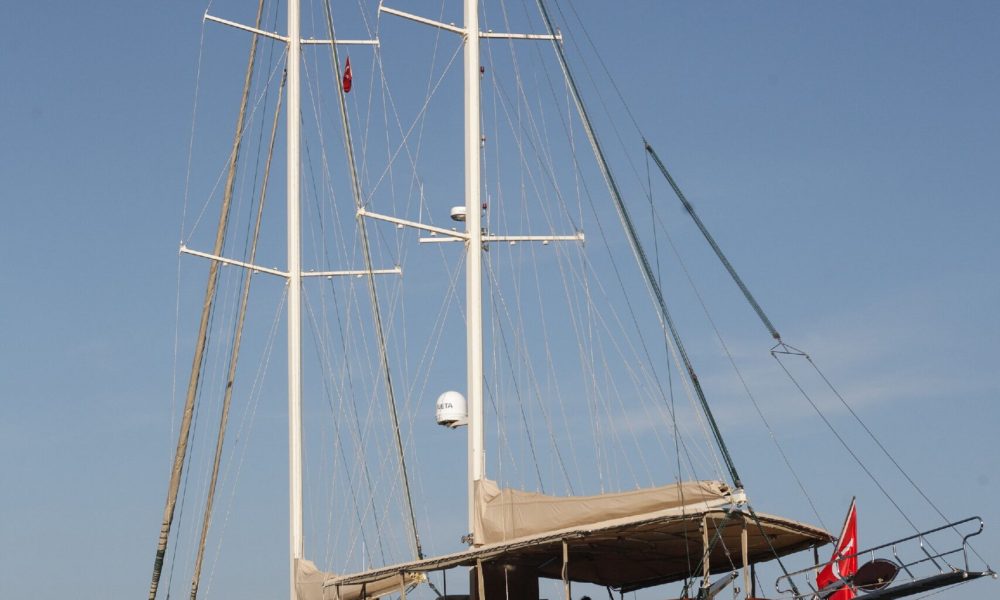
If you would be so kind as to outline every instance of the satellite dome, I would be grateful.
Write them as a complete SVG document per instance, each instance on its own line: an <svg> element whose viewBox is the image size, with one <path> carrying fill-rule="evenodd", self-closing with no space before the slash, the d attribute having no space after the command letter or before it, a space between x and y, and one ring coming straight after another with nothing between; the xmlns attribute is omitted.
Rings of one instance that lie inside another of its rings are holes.
<svg viewBox="0 0 1000 600"><path fill-rule="evenodd" d="M466 425L468 416L466 399L462 394L456 391L446 391L439 396L436 402L436 420L438 424L453 428Z"/></svg>

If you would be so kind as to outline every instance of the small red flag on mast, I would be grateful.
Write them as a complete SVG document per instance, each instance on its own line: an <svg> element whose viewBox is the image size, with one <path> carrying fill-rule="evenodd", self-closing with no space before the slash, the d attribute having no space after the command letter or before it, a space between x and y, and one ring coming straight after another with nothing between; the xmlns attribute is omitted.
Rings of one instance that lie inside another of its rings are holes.
<svg viewBox="0 0 1000 600"><path fill-rule="evenodd" d="M853 499L841 534L834 552L829 563L817 574L817 585L819 589L852 576L857 572L857 555L858 549L856 503ZM845 584L843 588L828 596L829 600L852 600L855 596L853 588L849 585Z"/></svg>
<svg viewBox="0 0 1000 600"><path fill-rule="evenodd" d="M352 73L349 55L346 60L346 64L343 76L343 89L345 93L350 93L352 86Z"/></svg>

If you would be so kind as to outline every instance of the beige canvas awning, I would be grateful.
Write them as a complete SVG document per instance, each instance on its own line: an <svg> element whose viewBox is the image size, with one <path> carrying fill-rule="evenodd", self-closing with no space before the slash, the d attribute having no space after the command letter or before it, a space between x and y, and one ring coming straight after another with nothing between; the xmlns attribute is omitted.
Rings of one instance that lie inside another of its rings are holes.
<svg viewBox="0 0 1000 600"><path fill-rule="evenodd" d="M521 567L542 577L561 579L564 542L568 551L568 579L628 590L675 581L702 574L701 559L706 550L702 527L707 528L710 573L728 572L742 566L741 536L746 529L748 563L753 564L828 543L832 538L827 531L783 518L757 513L759 524L746 513L734 508L706 507L710 504L733 502L729 489L719 482L689 482L637 492L630 502L628 494L572 499L546 497L522 492L487 494L502 500L494 506L496 515L508 515L495 521L504 524L499 529L491 524L491 509L481 511L482 533L493 542L455 554L391 566L358 574L327 579L325 587L376 581L389 576L476 565L478 561ZM679 495L683 488L685 502L665 505L653 502L647 511L603 519L621 503L634 507L657 495ZM571 523L564 527L535 531L547 521L551 525ZM693 506L686 503L687 498L699 498ZM589 515L596 520L581 523Z"/></svg>
<svg viewBox="0 0 1000 600"><path fill-rule="evenodd" d="M425 578L422 573L394 573L362 583L333 586L323 586L326 581L336 577L334 574L320 571L311 560L297 560L296 565L296 592L299 600L355 600L372 599L399 592L403 588L423 582Z"/></svg>
<svg viewBox="0 0 1000 600"><path fill-rule="evenodd" d="M500 489L494 481L480 480L475 483L477 513L475 521L476 540L486 545L573 527L577 527L624 518L635 518L641 515L661 515L700 512L734 503L729 485L718 481L701 481L683 482L652 488L589 496L552 496L512 489Z"/></svg>

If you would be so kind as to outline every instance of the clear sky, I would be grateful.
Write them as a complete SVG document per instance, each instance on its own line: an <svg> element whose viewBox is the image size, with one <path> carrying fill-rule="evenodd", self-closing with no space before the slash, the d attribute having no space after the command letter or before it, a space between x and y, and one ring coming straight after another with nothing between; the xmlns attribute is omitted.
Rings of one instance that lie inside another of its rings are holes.
<svg viewBox="0 0 1000 600"><path fill-rule="evenodd" d="M993 2L625 2L574 3L636 118L787 340L811 353L923 489L948 516L983 515L988 525L976 548L996 567L1000 562L1000 451L995 440L1000 418L1000 195L995 184L1000 167L1000 5ZM178 259L189 136L204 5L196 2L100 2L8 3L0 32L0 169L4 214L0 221L0 332L0 597L46 597L121 598L146 594L174 441L171 429ZM844 455L818 422L797 418L789 405L780 417L808 479L840 478ZM258 598L283 593L285 565L265 565L272 536L235 533L240 559L267 580L255 584L221 569L212 595L226 599L235 588ZM897 518L873 491L854 492L849 478L820 501L826 524L835 529L852 493L873 501L860 507L862 546L909 532L878 527ZM739 417L722 417L752 492L772 483L768 466L760 467L767 438L742 430ZM284 545L284 481L279 471L271 499L243 508ZM238 77L243 68L244 37L207 28L206 51ZM212 13L249 20L253 10L217 1ZM200 129L225 149L230 119ZM790 500L762 489L766 512L780 512ZM194 277L181 290L196 302L201 293ZM948 597L982 596L990 582ZM180 328L182 345L194 332L193 322ZM265 419L257 426L284 429L280 419ZM864 446L864 456L879 464L878 452ZM620 113L621 135L635 137ZM412 1L407 10L437 14ZM904 486L897 493L910 502L913 492ZM427 415L438 386L428 390ZM766 356L767 336L756 338ZM285 360L280 344L273 362Z"/></svg>

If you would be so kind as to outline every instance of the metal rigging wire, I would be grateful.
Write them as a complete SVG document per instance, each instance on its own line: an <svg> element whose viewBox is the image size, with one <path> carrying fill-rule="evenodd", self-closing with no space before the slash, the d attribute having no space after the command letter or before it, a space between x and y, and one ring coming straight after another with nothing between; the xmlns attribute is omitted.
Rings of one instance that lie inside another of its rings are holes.
<svg viewBox="0 0 1000 600"><path fill-rule="evenodd" d="M402 440L383 326L365 219L362 215L357 215L357 221L362 243L370 297L374 317L380 357L386 388L387 396L398 455L400 476L402 480L416 557L420 559L424 557L418 531L406 465L404 447ZM336 43L330 43L334 81L336 86L344 135L345 152L348 158L353 195L356 208L363 209L364 202L360 186L351 136L344 88L338 83L342 80ZM327 26L331 41L336 39L334 29L330 1L325 0L324 9Z"/></svg>
<svg viewBox="0 0 1000 600"><path fill-rule="evenodd" d="M253 272L248 270L245 275L236 322L217 437L216 447L203 518L202 529L191 583L190 600L196 600L199 587L206 542L210 525L232 398L233 387L238 361ZM270 137L266 161L247 262L253 264L256 254L264 207L279 119L282 104L281 100L285 82L284 76L279 87ZM254 36L250 52L251 69L248 70L248 79L252 78L252 65L256 51L257 36ZM259 26L264 1L259 2L257 26Z"/></svg>
<svg viewBox="0 0 1000 600"><path fill-rule="evenodd" d="M159 539L155 555L149 591L149 600L155 600L172 526L177 498L183 472L195 409L195 405L209 333L209 329L218 281L219 263L213 260L210 264L198 334L190 374L182 420L167 495ZM214 245L213 255L221 256L224 245L236 175L236 171L250 91L256 47L256 37L254 37L250 50L232 149L229 159L229 167ZM263 4L261 0L257 18L259 26Z"/></svg>
<svg viewBox="0 0 1000 600"><path fill-rule="evenodd" d="M647 285L655 298L661 318L683 360L687 373L694 388L735 487L742 488L742 482L736 469L735 464L708 403L703 390L677 331L656 278L638 238L629 213L616 182L610 170L590 121L561 46L557 42L553 42L559 62L572 94L586 132L614 201L620 219L625 229L634 254L642 269ZM543 0L536 0L549 34L555 36L555 29Z"/></svg>

